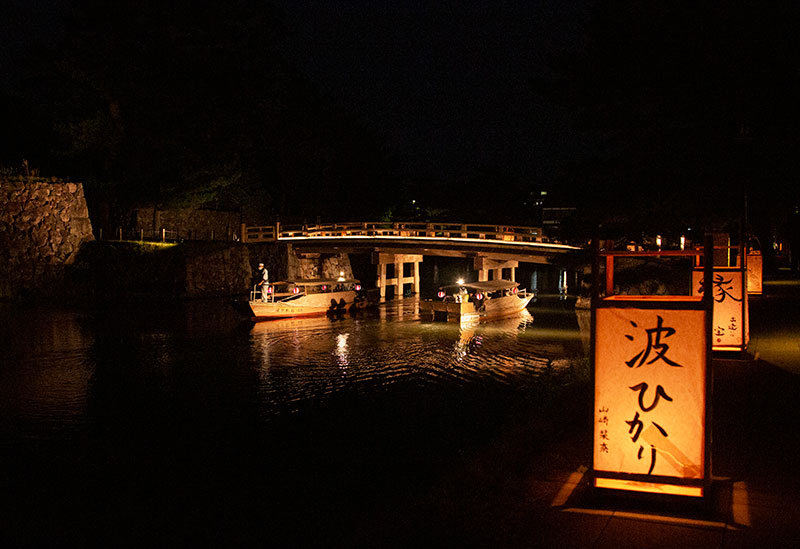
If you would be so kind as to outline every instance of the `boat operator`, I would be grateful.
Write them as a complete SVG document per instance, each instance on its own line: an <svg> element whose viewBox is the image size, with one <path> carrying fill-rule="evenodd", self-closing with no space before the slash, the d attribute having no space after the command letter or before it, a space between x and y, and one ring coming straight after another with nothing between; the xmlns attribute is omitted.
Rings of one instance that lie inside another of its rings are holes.
<svg viewBox="0 0 800 549"><path fill-rule="evenodd" d="M258 266L257 276L256 277L258 286L261 294L261 298L262 302L267 302L269 281L268 275L268 271L265 267L263 263L259 263Z"/></svg>

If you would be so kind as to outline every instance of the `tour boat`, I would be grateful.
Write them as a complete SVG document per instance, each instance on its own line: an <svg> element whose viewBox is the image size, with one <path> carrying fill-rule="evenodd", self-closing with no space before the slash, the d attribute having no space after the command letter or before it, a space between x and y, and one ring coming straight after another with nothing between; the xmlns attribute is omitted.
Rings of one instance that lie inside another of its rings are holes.
<svg viewBox="0 0 800 549"><path fill-rule="evenodd" d="M252 320L256 321L283 318L319 316L332 313L343 313L353 304L361 287L358 280L340 277L336 279L315 279L289 280L271 283L267 287L267 301L261 300L257 286L251 293L249 304L252 315Z"/></svg>
<svg viewBox="0 0 800 549"><path fill-rule="evenodd" d="M523 289L518 289L519 283L507 280L494 280L490 281L463 283L443 287L438 294L439 300L425 300L420 303L420 312L432 315L434 320L459 321L488 320L510 316L524 311L534 295Z"/></svg>

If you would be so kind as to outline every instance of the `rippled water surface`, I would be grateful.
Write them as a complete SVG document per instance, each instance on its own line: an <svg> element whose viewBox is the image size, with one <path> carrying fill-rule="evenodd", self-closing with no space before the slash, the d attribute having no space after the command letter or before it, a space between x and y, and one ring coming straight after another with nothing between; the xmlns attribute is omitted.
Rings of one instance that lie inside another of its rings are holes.
<svg viewBox="0 0 800 549"><path fill-rule="evenodd" d="M371 487L411 476L435 473L433 464L483 442L520 401L537 398L544 376L566 370L585 356L586 348L574 310L560 302L533 305L526 314L500 321L464 326L420 320L417 301L404 300L358 317L283 320L250 324L229 304L220 302L130 306L89 312L0 306L0 426L4 509L21 518L8 530L15 541L50 541L63 535L71 539L144 542L204 532L228 540L235 530L249 540L258 525L280 523L299 512L329 516L315 504L339 502L371 493L360 481L369 475ZM255 517L258 512L271 513L271 522Z"/></svg>

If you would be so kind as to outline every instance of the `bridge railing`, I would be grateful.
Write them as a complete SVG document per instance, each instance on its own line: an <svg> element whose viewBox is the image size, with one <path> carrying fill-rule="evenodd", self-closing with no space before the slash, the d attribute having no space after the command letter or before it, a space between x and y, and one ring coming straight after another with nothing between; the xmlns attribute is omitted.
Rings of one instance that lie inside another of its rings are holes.
<svg viewBox="0 0 800 549"><path fill-rule="evenodd" d="M242 239L243 242L257 242L272 241L276 240L277 230L276 225L264 226L247 226L243 224L241 229Z"/></svg>
<svg viewBox="0 0 800 549"><path fill-rule="evenodd" d="M308 238L343 237L351 236L358 237L393 237L402 238L407 237L441 239L463 239L467 238L508 242L545 242L541 228L524 226L471 224L407 222L346 222L309 225L286 225L250 226L242 225L243 242L261 242L300 237Z"/></svg>

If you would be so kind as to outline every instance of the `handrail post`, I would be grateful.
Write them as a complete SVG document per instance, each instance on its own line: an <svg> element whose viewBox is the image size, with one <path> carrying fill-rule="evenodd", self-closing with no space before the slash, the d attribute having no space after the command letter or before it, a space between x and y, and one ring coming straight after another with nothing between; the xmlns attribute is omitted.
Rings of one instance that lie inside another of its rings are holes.
<svg viewBox="0 0 800 549"><path fill-rule="evenodd" d="M614 293L614 257L611 253L606 256L606 297L611 297ZM608 252L612 251L613 245L613 241L607 239L606 244L606 251Z"/></svg>
<svg viewBox="0 0 800 549"><path fill-rule="evenodd" d="M241 241L243 243L247 242L247 233L246 224L242 223L241 223L240 227L240 231Z"/></svg>

